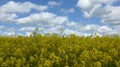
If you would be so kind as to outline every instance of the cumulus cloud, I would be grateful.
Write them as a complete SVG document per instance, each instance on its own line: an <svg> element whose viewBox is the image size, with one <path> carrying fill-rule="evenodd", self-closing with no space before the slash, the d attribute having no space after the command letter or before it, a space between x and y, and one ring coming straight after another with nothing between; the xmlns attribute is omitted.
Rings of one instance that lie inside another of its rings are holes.
<svg viewBox="0 0 120 67"><path fill-rule="evenodd" d="M43 31L44 35L46 33L51 33L49 34L56 33L61 35L62 34L67 35L74 34L78 35L82 35L80 31L79 33L79 31L67 28L61 25L56 25L58 26L55 26L48 28L44 30ZM63 32L60 30L63 29Z"/></svg>
<svg viewBox="0 0 120 67"><path fill-rule="evenodd" d="M18 24L22 24L31 25L35 24L36 25L52 25L61 24L65 22L67 22L68 18L67 20L67 17L63 16L57 16L56 14L47 12L42 12L34 14L30 14L29 16L23 17L20 18L17 14L24 13L28 13L33 9L38 11L42 11L47 10L48 6L39 5L29 2L22 2L24 3L18 2L10 1L5 4L0 6L0 12L1 18L0 16L0 21L7 22L14 22ZM58 5L58 3L53 1L51 1L47 4L52 5Z"/></svg>
<svg viewBox="0 0 120 67"><path fill-rule="evenodd" d="M85 10L90 10L93 6L90 0L79 0L77 4L77 6Z"/></svg>
<svg viewBox="0 0 120 67"><path fill-rule="evenodd" d="M74 13L75 12L74 8L69 8L71 9L60 9L60 11L66 14L70 13Z"/></svg>
<svg viewBox="0 0 120 67"><path fill-rule="evenodd" d="M107 26L101 26L98 28L98 32L102 32L100 33L107 32L112 32L113 30L113 29Z"/></svg>
<svg viewBox="0 0 120 67"><path fill-rule="evenodd" d="M47 12L42 12L48 9L48 6L43 5L39 5L29 2L22 2L24 3L18 2L10 1L5 4L0 6L0 12L1 18L0 16L0 21L5 22L11 22L15 24L31 25L37 25L41 26L45 25L43 26L48 25L46 26L50 25L63 24L61 23L67 22L68 18L67 20L67 17L63 16L57 16L56 14ZM35 13L28 15L30 16L22 17L21 17L17 14L24 13L30 13L32 9L37 10L35 11L40 11L39 13ZM54 2L55 3L54 1L50 1L49 4L51 3L52 5L52 2L55 6ZM57 6L57 1L56 4Z"/></svg>
<svg viewBox="0 0 120 67"><path fill-rule="evenodd" d="M64 25L55 25L57 26L48 27L48 28L43 30L43 33L55 33L60 34L61 33L61 29L64 29Z"/></svg>
<svg viewBox="0 0 120 67"><path fill-rule="evenodd" d="M109 14L102 17L102 22L107 24L116 25L120 25L120 15L119 10L120 12L120 6L115 6L117 7L113 6L109 6L108 10L110 10L112 12L110 13Z"/></svg>
<svg viewBox="0 0 120 67"><path fill-rule="evenodd" d="M23 27L18 30L22 31L33 31L37 28L33 27Z"/></svg>
<svg viewBox="0 0 120 67"><path fill-rule="evenodd" d="M44 11L48 9L48 6L43 5L39 5L29 2L22 2L24 3L18 2L10 1L8 2L7 3L0 6L0 14L1 18L0 16L0 21L7 22L17 22L17 20L19 16L17 14L23 13L27 13L31 12L32 8L33 9L37 11L41 11L39 12Z"/></svg>
<svg viewBox="0 0 120 67"><path fill-rule="evenodd" d="M0 35L3 35L12 36L16 34L15 31L16 30L12 27L10 27L0 26Z"/></svg>
<svg viewBox="0 0 120 67"><path fill-rule="evenodd" d="M71 22L66 23L66 26L71 27L77 26L77 23L73 21Z"/></svg>
<svg viewBox="0 0 120 67"><path fill-rule="evenodd" d="M4 29L5 27L4 26L0 26L0 30Z"/></svg>
<svg viewBox="0 0 120 67"><path fill-rule="evenodd" d="M62 24L68 21L67 17L63 16L58 16L52 13L46 12L41 12L43 13L31 14L31 15L27 17L21 18L18 19L18 24L26 24L31 25L35 24L40 26L43 25L41 26L47 25L51 25Z"/></svg>
<svg viewBox="0 0 120 67"><path fill-rule="evenodd" d="M38 28L38 32L42 30L44 30L44 28L42 27L38 27L30 26L26 27L27 26L19 28L19 31L22 32L32 32L36 30L36 28Z"/></svg>
<svg viewBox="0 0 120 67"><path fill-rule="evenodd" d="M97 35L101 36L104 35L110 34L114 34L118 33L118 30L114 30L116 29L110 27L110 26L105 25L101 25L91 24L84 25L76 24L74 27L74 23L73 25L64 25L66 26L61 25L57 25L44 30L42 31L45 33L56 33L61 34L61 30L59 29L63 29L64 31L64 33L65 35L74 34L81 36L84 36L82 35L87 36L88 36L92 34L97 33Z"/></svg>
<svg viewBox="0 0 120 67"><path fill-rule="evenodd" d="M120 35L120 25L116 25L118 26L113 26L114 30L115 31L111 32L112 35L112 33Z"/></svg>
<svg viewBox="0 0 120 67"><path fill-rule="evenodd" d="M89 12L96 8L99 8L104 5L107 6L105 5L110 5L117 0L79 0L77 4L77 6L83 9L84 10Z"/></svg>
<svg viewBox="0 0 120 67"><path fill-rule="evenodd" d="M9 13L11 14L7 13L0 13L0 17L1 15L0 20L0 21L9 22L16 22L16 20L15 19L19 17L14 13Z"/></svg>
<svg viewBox="0 0 120 67"><path fill-rule="evenodd" d="M119 10L120 12L120 6L113 6L113 3L117 1L118 0L79 0L77 4L77 7L81 8L82 12L83 12L83 16L86 18L94 17L92 16L98 17L102 19L101 22L106 24L115 25L119 25L120 23L119 17L120 15Z"/></svg>
<svg viewBox="0 0 120 67"><path fill-rule="evenodd" d="M26 31L25 36L29 36L32 35L32 32L27 32Z"/></svg>
<svg viewBox="0 0 120 67"><path fill-rule="evenodd" d="M97 33L101 35L105 35L110 33L113 34L113 31L116 32L118 31L114 31L114 29L109 26L105 25L100 25L92 24L88 24L86 25L82 25L77 27L79 32L90 33L90 34L95 33Z"/></svg>
<svg viewBox="0 0 120 67"><path fill-rule="evenodd" d="M61 34L61 29L65 30L64 31L64 33L65 35L74 34L81 36L84 36L82 35L87 36L88 36L95 33L96 31L97 35L101 36L102 35L111 34L109 35L114 34L119 34L120 32L119 33L120 29L119 31L120 26L116 26L113 28L110 27L106 25L97 25L93 24L83 25L78 24L74 26L74 24L71 26L70 24L69 27L65 27L68 25L59 25L44 27L45 26L39 27L38 26L39 30L38 33L44 34L47 33L56 33ZM0 35L6 35L11 36L16 34L17 35L21 34L27 36L31 35L32 33L36 28L36 27L31 26L18 28L17 32L16 33L15 28L11 28L2 26L0 26L0 33L3 33ZM68 28L71 27L73 28Z"/></svg>
<svg viewBox="0 0 120 67"><path fill-rule="evenodd" d="M15 31L8 31L10 32L5 32L2 34L9 36L14 36L15 35Z"/></svg>
<svg viewBox="0 0 120 67"><path fill-rule="evenodd" d="M58 6L62 4L62 2L61 2L49 1L48 4L50 6Z"/></svg>
<svg viewBox="0 0 120 67"><path fill-rule="evenodd" d="M65 16L57 16L56 14L48 12L42 12L46 10L47 10L48 6L39 5L29 2L22 2L24 3L18 2L11 1L7 2L7 3L0 6L0 16L1 14L0 21L3 22L13 22L13 25L16 24L14 25L18 24L18 27L21 23L22 27L17 30L17 32L16 34L16 30L15 28L13 29L2 26L0 26L0 33L3 33L0 35L10 35L8 36L15 35L15 34L18 35L20 34L28 36L34 31L36 27L32 27L34 26L36 26L40 27L39 29L39 33L42 30L43 31L43 28L47 26L50 27L48 30L49 32L54 31L54 32L57 30L54 30L51 26L58 26L54 28L58 29L59 26L57 25L61 25L67 22L68 22L68 18ZM37 10L35 11L39 11L41 12L31 14L25 17L21 17L17 14L26 13L30 13L32 9ZM51 29L51 31L49 31L49 29ZM47 32L45 31L42 33ZM47 29L44 29L44 31L45 30ZM22 33L25 32L27 33Z"/></svg>
<svg viewBox="0 0 120 67"><path fill-rule="evenodd" d="M53 13L47 12L42 12L48 9L48 6L40 5L35 4L30 2L22 2L24 3L19 2L9 1L9 2L1 6L0 7L0 12L1 18L0 16L0 21L5 22L14 22L16 24L21 25L19 29L17 30L15 28L11 28L3 26L0 26L0 35L9 35L9 36L17 34L18 36L20 34L28 36L32 34L32 32L37 28L34 26L38 26L39 30L39 32L44 33L56 33L60 34L61 33L60 29L64 29L64 33L67 35L72 34L89 36L90 35L93 33L97 32L99 35L112 34L119 34L120 32L119 33L120 26L116 26L112 28L112 27L105 25L101 25L91 24L83 25L73 21L69 21L68 17L66 16L59 16ZM116 1L114 0L79 0L77 4L77 6L81 8L84 15L84 17L89 18L94 16L96 17L100 17L103 24L104 23L114 25L119 25L120 23L120 18L119 20L120 12L119 14L120 8L119 6L113 6L112 3ZM69 8L71 9L61 9L61 12L68 13L74 13L74 8ZM47 4L50 6L59 6L60 4L56 2L52 1L51 1ZM30 15L23 17L19 17L19 15L17 15L22 13L27 13ZM40 12L36 13L30 14L31 10L35 10ZM17 31L17 33L15 32Z"/></svg>
<svg viewBox="0 0 120 67"><path fill-rule="evenodd" d="M64 32L66 35L74 34L78 35L82 34L80 32L75 30L69 29L65 29Z"/></svg>
<svg viewBox="0 0 120 67"><path fill-rule="evenodd" d="M38 11L42 11L47 10L48 6L39 5L29 2L22 2L24 3L19 2L9 1L9 2L5 4L0 7L0 12L11 13L27 13L31 11L33 9L37 10Z"/></svg>
<svg viewBox="0 0 120 67"><path fill-rule="evenodd" d="M91 24L86 24L88 25L80 26L79 29L80 31L87 32L93 32L94 30L94 32L98 29L99 25Z"/></svg>

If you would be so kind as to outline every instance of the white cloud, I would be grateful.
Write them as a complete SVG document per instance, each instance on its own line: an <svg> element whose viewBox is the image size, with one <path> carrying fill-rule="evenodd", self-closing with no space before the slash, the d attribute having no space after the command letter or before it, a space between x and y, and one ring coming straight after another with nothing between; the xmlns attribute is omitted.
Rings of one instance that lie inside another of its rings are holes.
<svg viewBox="0 0 120 67"><path fill-rule="evenodd" d="M37 29L35 28L38 28L38 32L42 30L44 30L44 28L42 27L35 27L29 26L27 27L23 27L19 28L19 31L22 32L33 32Z"/></svg>
<svg viewBox="0 0 120 67"><path fill-rule="evenodd" d="M67 36L68 35L73 34L80 35L80 32L73 30L69 29L65 29L64 32Z"/></svg>
<svg viewBox="0 0 120 67"><path fill-rule="evenodd" d="M120 6L115 7L113 6L108 6L110 7L106 8L112 12L108 14L103 17L102 18L102 22L107 24L116 25L120 25L120 12L119 14L120 10Z"/></svg>
<svg viewBox="0 0 120 67"><path fill-rule="evenodd" d="M59 33L61 32L57 29L53 27L54 28L50 28L43 31L43 33Z"/></svg>
<svg viewBox="0 0 120 67"><path fill-rule="evenodd" d="M25 36L29 36L32 35L32 32L26 32Z"/></svg>
<svg viewBox="0 0 120 67"><path fill-rule="evenodd" d="M15 35L20 36L18 35L23 36L25 36L21 33L18 33Z"/></svg>
<svg viewBox="0 0 120 67"><path fill-rule="evenodd" d="M92 6L93 8L93 5L90 0L79 0L77 4L77 6L85 10L90 10L91 8Z"/></svg>
<svg viewBox="0 0 120 67"><path fill-rule="evenodd" d="M112 32L113 31L112 28L111 28L107 26L100 26L98 29L98 31L102 33L103 32Z"/></svg>
<svg viewBox="0 0 120 67"><path fill-rule="evenodd" d="M110 33L113 34L111 33L116 34L120 35L120 25L112 27L114 28L114 31L112 32Z"/></svg>
<svg viewBox="0 0 120 67"><path fill-rule="evenodd" d="M83 10L90 11L96 7L96 6L100 5L104 4L105 5L110 5L117 0L79 0L77 4L77 6L83 9ZM100 7L101 6L99 6L99 7Z"/></svg>
<svg viewBox="0 0 120 67"><path fill-rule="evenodd" d="M109 35L114 34L119 34L120 36L119 32L120 33L119 31L120 31L120 30L119 30L120 26L116 26L113 28L110 27L106 25L101 25L103 26L93 24L83 25L78 24L74 26L70 26L73 28L66 27L66 25L61 25L49 26L45 28L44 26L40 27L38 27L39 29L38 33L44 34L47 33L56 33L61 34L61 30L59 29L64 29L64 33L65 35L74 34L81 36L84 36L82 35L87 36L94 34L96 31L97 35L101 36L102 35L111 34ZM22 27L17 30L18 29L6 27L2 26L0 26L1 30L0 28L0 33L3 33L0 35L4 35L11 36L16 34L17 35L21 34L20 35L28 36L32 34L32 32L37 28L30 26L26 27Z"/></svg>
<svg viewBox="0 0 120 67"><path fill-rule="evenodd" d="M4 26L0 26L0 30L4 29L5 27Z"/></svg>
<svg viewBox="0 0 120 67"><path fill-rule="evenodd" d="M62 24L68 21L68 18L65 16L57 16L56 14L47 12L43 12L32 14L28 15L30 16L22 17L17 14L24 13L28 13L33 9L38 11L42 11L47 10L48 6L39 5L29 2L22 2L24 3L18 2L11 1L7 2L7 3L0 6L0 12L1 18L0 16L0 21L5 22L13 22L11 23L16 24L31 25L37 25L41 26L46 25L44 26L48 25L47 26L51 25L52 26L58 24ZM50 1L51 3L53 2L54 4L54 1Z"/></svg>
<svg viewBox="0 0 120 67"><path fill-rule="evenodd" d="M18 30L22 31L33 31L37 28L33 27L23 27Z"/></svg>
<svg viewBox="0 0 120 67"><path fill-rule="evenodd" d="M55 25L57 26L53 26L43 30L43 33L56 33L60 34L61 32L60 28L61 29L65 27L62 25Z"/></svg>
<svg viewBox="0 0 120 67"><path fill-rule="evenodd" d="M65 24L70 27L77 26L77 23L72 21L73 22L69 22Z"/></svg>
<svg viewBox="0 0 120 67"><path fill-rule="evenodd" d="M65 29L64 31L65 35L76 34L78 36L88 36L93 35L91 33L87 32L85 33L81 31L69 29Z"/></svg>
<svg viewBox="0 0 120 67"><path fill-rule="evenodd" d="M33 9L37 10L38 11L42 11L47 10L48 6L39 5L29 2L22 2L24 3L19 2L9 1L9 2L5 4L0 7L0 12L11 13L28 13Z"/></svg>
<svg viewBox="0 0 120 67"><path fill-rule="evenodd" d="M17 22L17 19L20 17L16 14L20 13L18 14L23 13L29 13L32 9L42 12L40 11L44 11L48 9L48 6L39 5L29 2L22 2L24 3L18 2L11 1L7 2L7 3L0 6L0 14L1 18L0 16L0 21L7 22Z"/></svg>
<svg viewBox="0 0 120 67"><path fill-rule="evenodd" d="M115 25L119 25L120 23L119 17L120 15L119 10L120 12L120 6L113 6L112 4L118 0L79 0L77 4L78 7L82 9L83 15L85 18L89 18L94 16L97 17L101 18L103 20L101 22L106 24Z"/></svg>
<svg viewBox="0 0 120 67"><path fill-rule="evenodd" d="M48 4L50 6L58 6L62 4L62 2L61 2L49 1Z"/></svg>
<svg viewBox="0 0 120 67"><path fill-rule="evenodd" d="M99 25L92 24L88 24L83 26L82 25L79 29L80 31L87 32L94 32L92 31L96 32L99 26Z"/></svg>
<svg viewBox="0 0 120 67"><path fill-rule="evenodd" d="M10 27L9 29L9 27L1 26L0 27L1 27L0 31L0 35L3 35L12 36L16 34L15 31L15 29Z"/></svg>
<svg viewBox="0 0 120 67"><path fill-rule="evenodd" d="M69 13L74 13L74 11L75 13L74 8L69 8L71 9L60 9L60 11L66 14Z"/></svg>
<svg viewBox="0 0 120 67"><path fill-rule="evenodd" d="M58 16L52 13L46 12L41 12L43 13L31 14L30 16L18 19L18 24L24 24L33 25L33 24L41 26L46 25L51 25L62 24L68 21L67 17L63 16Z"/></svg>
<svg viewBox="0 0 120 67"><path fill-rule="evenodd" d="M78 24L74 26L70 26L73 28L71 28L64 26L60 25L56 25L54 28L54 26L47 29L44 29L43 32L46 33L56 33L61 34L61 33L60 29L64 29L64 33L65 35L74 34L81 36L84 36L82 35L86 36L93 35L91 34L97 33L97 35L102 36L103 35L110 34L118 33L117 29L116 31L113 30L116 30L106 25L101 25L103 26L93 24L83 25ZM113 33L113 32L114 32L115 33Z"/></svg>
<svg viewBox="0 0 120 67"><path fill-rule="evenodd" d="M56 14L48 12L41 12L42 11L47 10L48 6L39 5L29 2L22 2L24 3L17 2L17 3L13 1L9 1L9 2L1 6L0 7L0 12L1 18L0 16L0 21L5 22L15 22L13 23L20 25L18 24L23 24L22 27L17 30L18 29L6 27L4 26L0 26L0 35L7 35L9 36L17 34L24 35L28 36L32 34L32 33L36 28L32 26L37 26L39 27L39 31L37 32L46 33L56 33L60 34L61 33L60 29L64 29L64 33L67 35L71 34L82 35L88 36L93 33L96 32L98 33L98 35L112 34L116 33L120 35L120 26L114 27L113 28L109 26L105 25L100 25L92 24L82 25L78 23L73 21L69 21L68 17L66 16L57 16ZM120 12L119 14L120 8L119 6L114 6L110 5L116 0L79 0L77 6L81 8L83 13L86 18L89 18L94 16L96 17L100 17L102 19L102 23L110 24L112 25L116 25L120 24L120 18L119 20ZM16 14L27 13L28 13L33 9L39 11L41 11L38 13L28 15L30 16L22 17L18 17L20 16ZM71 13L75 12L74 11L74 8L69 8L71 9L61 9L62 12ZM49 3L48 2L49 6L58 6L59 3L52 1L51 4ZM104 3L104 7L103 5ZM26 33L23 33L24 32Z"/></svg>
<svg viewBox="0 0 120 67"><path fill-rule="evenodd" d="M100 35L105 35L111 33L112 35L112 32L119 32L114 30L116 29L114 29L109 26L105 25L100 25L92 24L88 24L86 25L82 25L75 28L77 28L79 32L90 33L88 34L98 33Z"/></svg>
<svg viewBox="0 0 120 67"><path fill-rule="evenodd" d="M8 14L10 13L0 13L0 17L1 15L0 20L0 21L9 22L16 22L16 20L15 20L18 16L14 13Z"/></svg>
<svg viewBox="0 0 120 67"><path fill-rule="evenodd" d="M2 34L9 36L14 36L15 35L15 31L8 31L10 32L5 32Z"/></svg>
<svg viewBox="0 0 120 67"><path fill-rule="evenodd" d="M45 29L44 28L43 33L48 33L53 34L51 33L56 33L61 35L62 34L61 29L65 30L64 31L63 33L66 35L74 34L79 35L81 35L81 32L80 32L76 30L76 31L68 28L64 28L64 26L60 25L56 25L58 26L49 27L51 28Z"/></svg>
<svg viewBox="0 0 120 67"><path fill-rule="evenodd" d="M58 24L62 24L66 22L68 22L68 21L67 17L62 16L58 16L54 18L51 20L51 23Z"/></svg>

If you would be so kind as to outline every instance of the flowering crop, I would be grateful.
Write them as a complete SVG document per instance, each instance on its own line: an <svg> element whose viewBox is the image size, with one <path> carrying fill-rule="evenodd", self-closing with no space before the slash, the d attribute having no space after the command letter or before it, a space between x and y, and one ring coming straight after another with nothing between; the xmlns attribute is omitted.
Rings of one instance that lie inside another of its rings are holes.
<svg viewBox="0 0 120 67"><path fill-rule="evenodd" d="M26 36L7 37L0 36L0 67L120 67L120 37L116 35L110 36L104 36L100 37L98 36L94 37L90 36L86 37L82 36L77 36L73 34L66 36L61 36L57 34L48 34L44 35L38 34L37 35L28 37Z"/></svg>

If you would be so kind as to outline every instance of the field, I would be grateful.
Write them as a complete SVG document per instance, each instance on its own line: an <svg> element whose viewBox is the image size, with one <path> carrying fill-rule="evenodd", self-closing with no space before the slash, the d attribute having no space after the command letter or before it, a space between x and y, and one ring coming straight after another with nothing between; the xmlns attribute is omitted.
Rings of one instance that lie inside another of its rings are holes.
<svg viewBox="0 0 120 67"><path fill-rule="evenodd" d="M98 37L100 36L93 37L92 35L87 37L81 36L77 36L73 34L66 36L61 36L57 34L44 34L46 35L36 34L38 35L28 37L26 36L15 36L11 37L3 36L0 37L0 67L120 67L120 37L116 35L111 36L107 36Z"/></svg>

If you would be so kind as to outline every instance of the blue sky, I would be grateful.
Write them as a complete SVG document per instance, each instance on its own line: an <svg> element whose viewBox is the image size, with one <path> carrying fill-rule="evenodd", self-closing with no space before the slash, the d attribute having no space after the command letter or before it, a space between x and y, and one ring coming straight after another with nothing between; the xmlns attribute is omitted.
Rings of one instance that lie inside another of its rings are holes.
<svg viewBox="0 0 120 67"><path fill-rule="evenodd" d="M109 34L109 35L113 34L117 34L120 35L120 12L120 1L118 0L0 0L0 35L9 35L7 36L16 35L22 35L29 36L35 29L37 26L39 29L39 33L43 34L48 33L56 33L60 34L61 33L60 29L64 29L64 32L66 35L71 34L82 35L87 36L92 34L96 32L100 36Z"/></svg>

